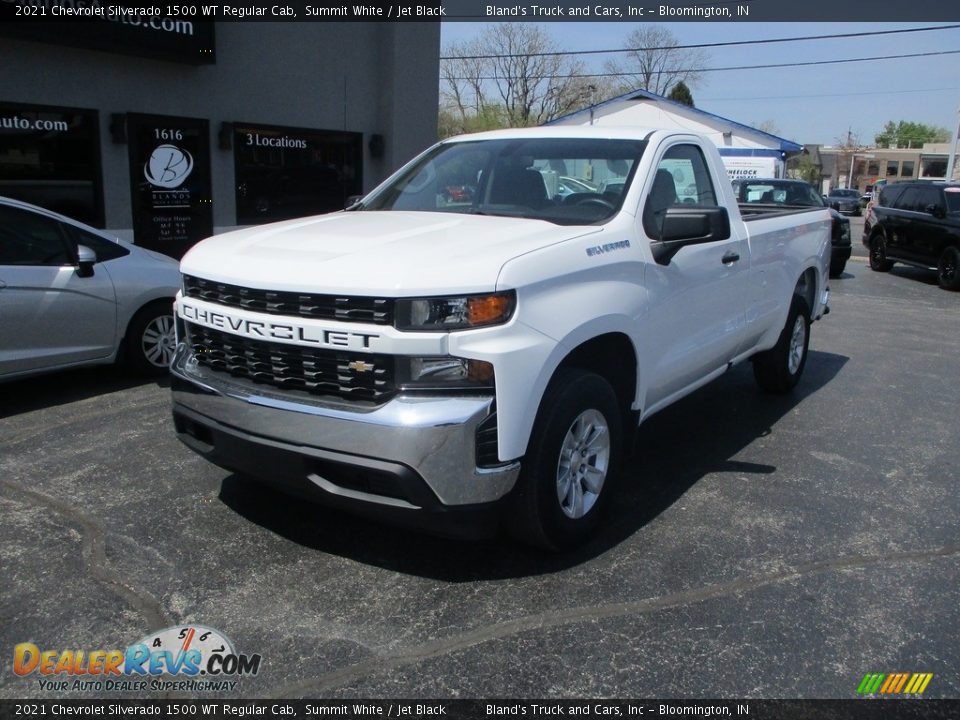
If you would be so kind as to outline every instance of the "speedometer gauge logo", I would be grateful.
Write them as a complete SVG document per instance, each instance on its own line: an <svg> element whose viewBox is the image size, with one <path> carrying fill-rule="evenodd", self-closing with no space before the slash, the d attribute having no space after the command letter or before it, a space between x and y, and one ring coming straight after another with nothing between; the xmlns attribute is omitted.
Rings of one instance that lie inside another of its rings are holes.
<svg viewBox="0 0 960 720"><path fill-rule="evenodd" d="M224 635L213 628L200 625L173 626L147 635L129 647L125 654L124 670L129 675L213 675L256 674L259 668L260 656L255 654L250 656L237 654L231 641Z"/></svg>

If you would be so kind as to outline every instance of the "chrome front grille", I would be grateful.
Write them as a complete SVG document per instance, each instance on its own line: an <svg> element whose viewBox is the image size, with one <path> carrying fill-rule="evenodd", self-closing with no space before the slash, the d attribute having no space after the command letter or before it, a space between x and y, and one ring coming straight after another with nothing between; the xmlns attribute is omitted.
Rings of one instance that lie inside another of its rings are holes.
<svg viewBox="0 0 960 720"><path fill-rule="evenodd" d="M213 370L283 389L304 391L316 395L334 396L354 401L369 401L376 404L386 402L396 393L395 374L395 362L392 356L310 348L296 345L257 340L224 332L188 322L185 324L187 340L199 364Z"/></svg>
<svg viewBox="0 0 960 720"><path fill-rule="evenodd" d="M188 275L183 275L185 296L223 305L261 313L349 322L389 325L393 323L395 300L388 298L362 297L346 297L324 294L264 290L221 283Z"/></svg>

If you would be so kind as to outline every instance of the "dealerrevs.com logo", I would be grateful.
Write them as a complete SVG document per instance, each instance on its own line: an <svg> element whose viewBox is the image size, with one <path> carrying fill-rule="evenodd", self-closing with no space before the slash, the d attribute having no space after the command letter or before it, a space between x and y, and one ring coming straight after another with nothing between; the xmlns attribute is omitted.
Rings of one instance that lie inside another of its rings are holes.
<svg viewBox="0 0 960 720"><path fill-rule="evenodd" d="M170 627L146 636L123 650L42 650L32 642L15 645L13 668L16 675L23 677L37 675L42 690L63 691L233 691L239 682L234 678L256 675L260 668L261 654L237 654L231 641L216 629L198 625Z"/></svg>

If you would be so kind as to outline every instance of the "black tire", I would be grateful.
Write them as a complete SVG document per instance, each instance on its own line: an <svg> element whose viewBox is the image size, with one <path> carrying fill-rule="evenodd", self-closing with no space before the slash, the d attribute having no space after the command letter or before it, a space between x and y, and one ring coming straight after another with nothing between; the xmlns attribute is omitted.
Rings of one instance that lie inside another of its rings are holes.
<svg viewBox="0 0 960 720"><path fill-rule="evenodd" d="M869 263L872 270L879 272L887 272L892 268L894 263L886 258L885 239L882 234L878 233L871 238L870 245Z"/></svg>
<svg viewBox="0 0 960 720"><path fill-rule="evenodd" d="M938 281L941 288L954 291L960 290L960 251L955 247L947 247L940 256L938 264Z"/></svg>
<svg viewBox="0 0 960 720"><path fill-rule="evenodd" d="M752 358L755 380L764 391L779 394L787 393L795 387L803 373L808 353L810 321L810 312L806 300L798 295L793 295L786 323L775 346L769 350L756 355Z"/></svg>
<svg viewBox="0 0 960 720"><path fill-rule="evenodd" d="M846 265L846 261L842 261L839 265L835 266L831 265L829 273L829 277L832 279L836 279L841 277L844 271Z"/></svg>
<svg viewBox="0 0 960 720"><path fill-rule="evenodd" d="M125 339L125 360L128 366L138 374L150 376L161 376L168 372L175 345L172 300L156 302L141 309L130 322Z"/></svg>
<svg viewBox="0 0 960 720"><path fill-rule="evenodd" d="M620 468L623 428L619 402L610 383L597 374L577 368L561 368L550 383L541 403L510 509L508 526L512 534L523 542L552 551L566 550L583 542L595 531L613 491ZM595 432L604 425L606 430ZM577 450L587 445L582 453Z"/></svg>

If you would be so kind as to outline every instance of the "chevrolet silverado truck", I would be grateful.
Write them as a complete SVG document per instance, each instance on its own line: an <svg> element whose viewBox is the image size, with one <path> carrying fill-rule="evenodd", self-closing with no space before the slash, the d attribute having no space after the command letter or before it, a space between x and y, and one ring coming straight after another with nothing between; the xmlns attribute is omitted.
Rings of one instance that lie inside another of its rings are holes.
<svg viewBox="0 0 960 720"><path fill-rule="evenodd" d="M799 381L807 358L810 323L827 312L831 219L828 208L752 209L742 215L717 150L705 137L673 130L557 127L499 131L449 139L423 152L346 211L239 230L204 240L182 258L182 289L175 302L178 343L172 365L173 418L183 443L221 467L342 508L455 535L487 535L504 526L524 541L553 550L576 545L596 530L616 484L627 436L640 422L745 360L751 360L757 382L768 392L787 392ZM582 179L585 191L559 192L560 177Z"/></svg>

